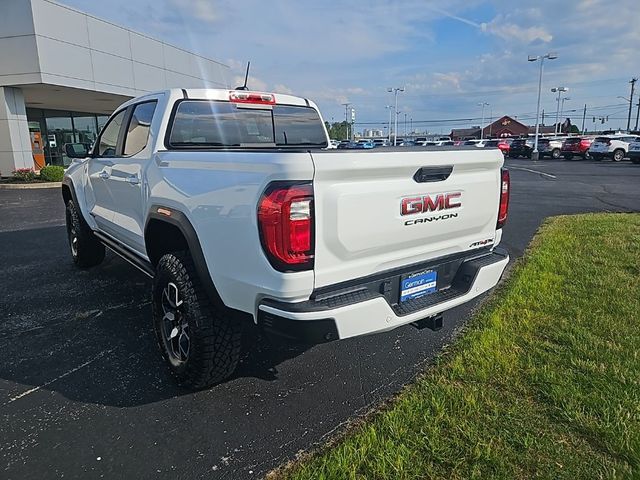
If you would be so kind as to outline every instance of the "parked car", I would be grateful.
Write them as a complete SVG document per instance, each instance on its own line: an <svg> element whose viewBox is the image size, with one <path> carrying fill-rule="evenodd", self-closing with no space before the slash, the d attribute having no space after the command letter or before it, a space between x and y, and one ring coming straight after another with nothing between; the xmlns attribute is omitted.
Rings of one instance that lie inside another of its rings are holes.
<svg viewBox="0 0 640 480"><path fill-rule="evenodd" d="M483 147L484 145L485 140L473 139L468 140L464 141L463 145L468 146L470 146Z"/></svg>
<svg viewBox="0 0 640 480"><path fill-rule="evenodd" d="M376 147L386 147L390 146L390 143L388 139L375 138L373 141Z"/></svg>
<svg viewBox="0 0 640 480"><path fill-rule="evenodd" d="M490 139L484 141L483 148L499 148L505 157L508 154L510 146L510 140L504 139Z"/></svg>
<svg viewBox="0 0 640 480"><path fill-rule="evenodd" d="M555 138L543 138L538 138L538 150L540 158L548 157L550 158L557 159L561 157L562 140ZM532 148L535 143L535 139L532 139Z"/></svg>
<svg viewBox="0 0 640 480"><path fill-rule="evenodd" d="M522 156L529 158L531 158L531 156L533 149L534 140L529 138L517 138L512 141L510 145L508 156L511 158L518 158Z"/></svg>
<svg viewBox="0 0 640 480"><path fill-rule="evenodd" d="M640 164L640 138L636 138L633 142L630 142L629 146L628 155L631 161L635 164Z"/></svg>
<svg viewBox="0 0 640 480"><path fill-rule="evenodd" d="M570 137L564 140L561 149L562 154L565 160L570 160L577 156L583 159L590 159L589 149L593 141L593 137L584 137Z"/></svg>
<svg viewBox="0 0 640 480"><path fill-rule="evenodd" d="M637 139L639 137L626 135L613 135L609 136L601 136L595 138L589 149L589 155L595 160L601 160L604 158L610 158L614 161L619 162L623 160L627 155L629 148L629 144Z"/></svg>
<svg viewBox="0 0 640 480"><path fill-rule="evenodd" d="M340 143L340 141L338 140L331 139L327 147L329 149L336 149Z"/></svg>
<svg viewBox="0 0 640 480"><path fill-rule="evenodd" d="M416 146L416 144L414 141L410 140L405 140L400 143L399 142L399 146L405 147L409 147Z"/></svg>
<svg viewBox="0 0 640 480"><path fill-rule="evenodd" d="M468 302L497 285L509 260L508 252L498 247L508 214L510 180L501 155L491 150L474 149L462 159L457 151L327 151L328 136L317 106L304 98L260 92L177 88L134 98L117 108L105 125L89 155L82 147L65 173L61 189L65 209L70 258L81 269L99 265L104 259L106 246L151 278L150 319L159 349L177 383L198 390L228 379L240 361L243 331L255 328L287 340L312 344L383 332L408 324L435 329L442 328L442 312ZM97 335L97 342L113 342Z"/></svg>
<svg viewBox="0 0 640 480"><path fill-rule="evenodd" d="M366 139L362 139L355 143L354 149L372 149L376 147L375 141Z"/></svg>
<svg viewBox="0 0 640 480"><path fill-rule="evenodd" d="M356 143L349 140L343 140L338 144L337 149L351 149L355 148Z"/></svg>

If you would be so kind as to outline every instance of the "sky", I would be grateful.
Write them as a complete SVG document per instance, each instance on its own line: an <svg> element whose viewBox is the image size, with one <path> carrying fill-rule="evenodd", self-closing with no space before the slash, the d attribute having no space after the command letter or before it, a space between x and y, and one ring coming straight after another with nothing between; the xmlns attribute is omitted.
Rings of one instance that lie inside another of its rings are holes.
<svg viewBox="0 0 640 480"><path fill-rule="evenodd" d="M245 0L241 2L226 0L61 0L67 5L229 65L229 87L241 84L247 60L251 61L249 89L296 94L316 101L326 121L342 121L345 117L344 103L350 102L355 110L357 132L365 128L385 128L390 118L387 106L395 103L388 87L404 87L398 98L399 133L404 134L405 113L408 131L440 133L481 124L482 102L490 104L484 108L485 123L507 114L527 124L535 124L539 62L527 62L527 56L557 52L558 59L545 62L541 106L545 113L545 124L554 124L556 112L556 97L549 89L560 86L568 87L565 115L581 128L583 109L587 104L587 129L626 128L628 103L630 92L630 78L640 76L640 9L637 0L508 1L504 0L369 0L334 2L323 0ZM608 123L593 123L593 117L609 117ZM637 96L635 95L631 126L635 124Z"/></svg>

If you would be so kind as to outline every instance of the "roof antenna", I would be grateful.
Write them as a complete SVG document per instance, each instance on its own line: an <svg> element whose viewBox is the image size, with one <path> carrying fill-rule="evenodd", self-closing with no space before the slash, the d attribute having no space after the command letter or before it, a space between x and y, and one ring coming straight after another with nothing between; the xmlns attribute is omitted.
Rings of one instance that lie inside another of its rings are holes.
<svg viewBox="0 0 640 480"><path fill-rule="evenodd" d="M246 71L244 83L244 85L236 87L235 91L236 90L248 90L247 84L248 80L249 71L250 67L250 61L248 61Z"/></svg>

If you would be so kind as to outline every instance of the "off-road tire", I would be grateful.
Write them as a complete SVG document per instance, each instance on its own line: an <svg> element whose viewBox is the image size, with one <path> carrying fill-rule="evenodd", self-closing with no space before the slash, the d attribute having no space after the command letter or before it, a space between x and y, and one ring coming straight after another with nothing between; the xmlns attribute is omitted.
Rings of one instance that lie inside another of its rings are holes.
<svg viewBox="0 0 640 480"><path fill-rule="evenodd" d="M623 149L616 149L613 153L612 161L619 162L623 160L625 156L625 153Z"/></svg>
<svg viewBox="0 0 640 480"><path fill-rule="evenodd" d="M105 256L105 247L97 238L83 217L73 200L69 200L66 205L66 216L67 236L73 260L76 265L83 268L91 267L100 264L103 260Z"/></svg>
<svg viewBox="0 0 640 480"><path fill-rule="evenodd" d="M192 258L187 251L164 254L158 262L152 288L152 300L153 324L156 338L160 351L170 370L179 385L194 390L204 389L225 380L233 373L239 361L241 352L241 326L238 319L234 319L225 308L213 305L204 289L195 269ZM162 329L165 315L162 304L164 292L170 282L176 286L183 308L180 314L184 323L188 325L189 339L188 357L182 362L177 362L170 349Z"/></svg>

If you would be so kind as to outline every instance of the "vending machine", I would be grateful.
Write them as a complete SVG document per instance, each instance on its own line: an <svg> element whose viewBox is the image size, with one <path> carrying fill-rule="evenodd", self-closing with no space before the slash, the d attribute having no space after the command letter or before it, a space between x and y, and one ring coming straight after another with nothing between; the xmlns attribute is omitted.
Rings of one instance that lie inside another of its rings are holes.
<svg viewBox="0 0 640 480"><path fill-rule="evenodd" d="M39 122L29 122L29 129L31 142L32 152L34 164L34 169L38 170L42 169L45 165L45 159L44 148L41 130Z"/></svg>

